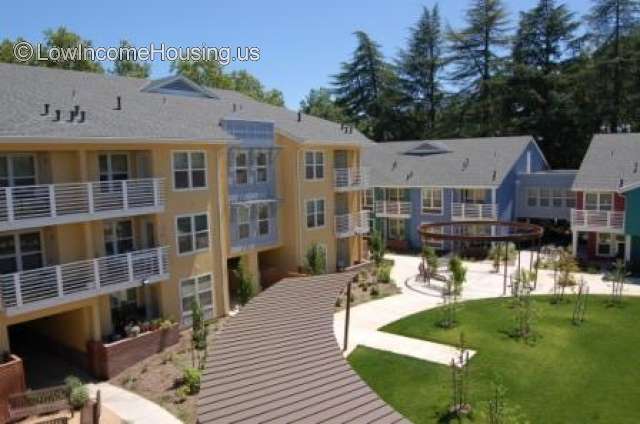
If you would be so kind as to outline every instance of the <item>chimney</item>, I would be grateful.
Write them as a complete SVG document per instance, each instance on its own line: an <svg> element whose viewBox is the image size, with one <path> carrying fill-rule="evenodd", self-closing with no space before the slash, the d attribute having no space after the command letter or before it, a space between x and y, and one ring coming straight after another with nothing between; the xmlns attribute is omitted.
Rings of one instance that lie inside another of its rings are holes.
<svg viewBox="0 0 640 424"><path fill-rule="evenodd" d="M116 106L114 110L122 110L122 107L121 96L117 96L116 99Z"/></svg>
<svg viewBox="0 0 640 424"><path fill-rule="evenodd" d="M81 111L80 113L80 117L78 121L76 122L81 123L85 122L86 118L86 113L85 111Z"/></svg>
<svg viewBox="0 0 640 424"><path fill-rule="evenodd" d="M58 108L55 112L55 116L53 121L56 122L60 121L61 117L61 110L59 109Z"/></svg>
<svg viewBox="0 0 640 424"><path fill-rule="evenodd" d="M297 121L300 122L302 121L302 114L299 110L297 117Z"/></svg>
<svg viewBox="0 0 640 424"><path fill-rule="evenodd" d="M49 103L45 103L44 106L44 111L41 115L41 116L45 116L49 115L50 108L50 104Z"/></svg>

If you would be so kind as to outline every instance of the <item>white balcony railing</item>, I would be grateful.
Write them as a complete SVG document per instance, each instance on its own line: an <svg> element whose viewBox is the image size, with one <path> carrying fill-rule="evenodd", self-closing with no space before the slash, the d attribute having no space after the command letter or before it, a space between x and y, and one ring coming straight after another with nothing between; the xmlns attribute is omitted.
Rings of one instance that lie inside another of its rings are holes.
<svg viewBox="0 0 640 424"><path fill-rule="evenodd" d="M352 236L356 234L367 234L370 230L369 221L370 211L364 210L359 212L348 214L335 215L335 235L340 238Z"/></svg>
<svg viewBox="0 0 640 424"><path fill-rule="evenodd" d="M411 202L405 201L379 201L375 203L375 212L377 217L408 218L411 216Z"/></svg>
<svg viewBox="0 0 640 424"><path fill-rule="evenodd" d="M625 212L617 211L583 210L581 209L571 209L571 223L572 227L580 229L619 232L623 232L625 227Z"/></svg>
<svg viewBox="0 0 640 424"><path fill-rule="evenodd" d="M497 204L489 203L491 204L483 204L463 203L453 202L451 214L453 220L483 220L490 221L497 220Z"/></svg>
<svg viewBox="0 0 640 424"><path fill-rule="evenodd" d="M164 207L164 180L160 178L150 178L113 181L22 186L0 188L0 231L12 230L44 225L61 224L139 214L161 212Z"/></svg>
<svg viewBox="0 0 640 424"><path fill-rule="evenodd" d="M334 186L336 191L363 190L369 188L368 169L360 167L361 168L339 168L334 170Z"/></svg>
<svg viewBox="0 0 640 424"><path fill-rule="evenodd" d="M168 247L160 247L75 262L0 275L0 301L7 315L26 312L118 291L148 283L154 283L169 277L168 260Z"/></svg>

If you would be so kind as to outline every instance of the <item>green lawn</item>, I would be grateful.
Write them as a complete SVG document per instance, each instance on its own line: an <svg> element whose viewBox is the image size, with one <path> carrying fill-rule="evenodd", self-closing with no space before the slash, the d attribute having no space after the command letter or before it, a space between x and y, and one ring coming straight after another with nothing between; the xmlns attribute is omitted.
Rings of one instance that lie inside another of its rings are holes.
<svg viewBox="0 0 640 424"><path fill-rule="evenodd" d="M536 328L539 337L533 346L510 338L507 334L514 320L508 299L495 299L467 302L461 305L458 315L459 324L455 329L445 330L436 326L442 311L435 309L416 314L385 326L384 331L411 337L456 345L462 331L467 344L478 352L470 364L470 396L475 410L485 410L492 382L499 381L508 390L506 398L510 405L517 408L532 423L640 423L640 298L626 298L622 307L606 308L604 297L592 296L589 301L585 324L575 327L571 321L573 304L551 305L546 297L536 297L536 307L539 313ZM449 403L451 374L448 367L359 346L349 357L350 364L381 397L412 421L418 423L436 422ZM476 416L475 422L483 422Z"/></svg>

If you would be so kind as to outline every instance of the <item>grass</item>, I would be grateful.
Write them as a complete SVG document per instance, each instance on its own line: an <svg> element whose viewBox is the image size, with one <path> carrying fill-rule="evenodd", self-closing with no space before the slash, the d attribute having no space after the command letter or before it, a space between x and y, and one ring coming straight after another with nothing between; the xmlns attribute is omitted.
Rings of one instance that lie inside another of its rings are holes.
<svg viewBox="0 0 640 424"><path fill-rule="evenodd" d="M538 316L535 327L538 339L531 345L507 336L515 321L508 299L494 299L466 302L460 306L457 328L448 330L438 327L442 312L438 309L421 312L385 326L384 331L411 337L455 345L463 331L467 346L479 352L470 362L470 398L475 411L484 411L495 381L507 389L506 400L532 423L636 423L640 413L640 374L638 352L640 348L640 298L626 298L621 307L607 307L604 296L592 296L587 307L586 322L579 326L572 325L573 297L568 297L569 303L551 305L547 297L535 297ZM418 423L436 423L449 404L451 374L448 367L359 346L349 358L351 365L381 397L412 421ZM484 422L477 413L474 422Z"/></svg>

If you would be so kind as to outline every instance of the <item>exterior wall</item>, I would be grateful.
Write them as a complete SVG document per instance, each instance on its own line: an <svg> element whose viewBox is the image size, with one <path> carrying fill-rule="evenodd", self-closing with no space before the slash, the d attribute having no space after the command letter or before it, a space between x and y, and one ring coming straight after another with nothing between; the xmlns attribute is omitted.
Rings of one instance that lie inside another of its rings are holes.
<svg viewBox="0 0 640 424"><path fill-rule="evenodd" d="M541 188L558 189L570 191L576 175L576 171L560 171L558 172L544 172L518 175L516 186L516 197L517 201L516 216L521 218L556 219L568 221L571 219L571 208L567 207L563 201L563 207L555 207L551 206L542 208L539 204L534 207L528 205L527 192L529 188L537 189Z"/></svg>
<svg viewBox="0 0 640 424"><path fill-rule="evenodd" d="M625 193L626 203L625 226L626 226L625 231L628 234L634 236L640 236L640 188Z"/></svg>

